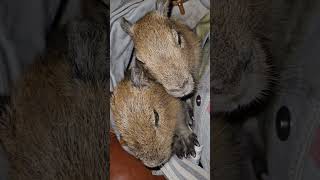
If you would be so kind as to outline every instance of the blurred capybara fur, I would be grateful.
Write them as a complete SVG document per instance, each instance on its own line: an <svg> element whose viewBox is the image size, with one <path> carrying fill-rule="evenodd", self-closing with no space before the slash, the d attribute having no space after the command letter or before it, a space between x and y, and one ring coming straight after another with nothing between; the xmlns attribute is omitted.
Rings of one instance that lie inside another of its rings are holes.
<svg viewBox="0 0 320 180"><path fill-rule="evenodd" d="M109 126L109 78L108 74L109 62L107 57L109 49L107 39L107 16L101 13L101 19L89 18L83 18L70 22L66 27L66 34L59 36L55 40L67 38L67 42L60 46L52 45L45 54L38 58L34 64L30 65L17 82L12 92L10 102L0 120L0 139L9 159L9 179L31 179L52 180L63 179L67 180L108 179L109 175L109 142L108 138Z"/></svg>

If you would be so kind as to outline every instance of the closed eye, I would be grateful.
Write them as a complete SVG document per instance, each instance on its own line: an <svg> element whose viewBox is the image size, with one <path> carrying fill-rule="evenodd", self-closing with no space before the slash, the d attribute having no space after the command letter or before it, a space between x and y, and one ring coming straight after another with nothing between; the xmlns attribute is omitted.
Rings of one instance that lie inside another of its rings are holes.
<svg viewBox="0 0 320 180"><path fill-rule="evenodd" d="M153 110L155 119L155 126L158 127L159 125L159 115L156 110Z"/></svg>
<svg viewBox="0 0 320 180"><path fill-rule="evenodd" d="M176 43L180 48L184 48L184 44L185 42L183 37L181 33L176 31L177 30L172 29L172 31L173 37Z"/></svg>
<svg viewBox="0 0 320 180"><path fill-rule="evenodd" d="M180 48L184 48L185 44L184 46L185 42L185 41L181 33L178 32L177 42Z"/></svg>
<svg viewBox="0 0 320 180"><path fill-rule="evenodd" d="M136 63L140 63L138 64L143 65L146 64L137 58L136 59Z"/></svg>
<svg viewBox="0 0 320 180"><path fill-rule="evenodd" d="M178 43L181 47L181 35L182 34L178 33Z"/></svg>

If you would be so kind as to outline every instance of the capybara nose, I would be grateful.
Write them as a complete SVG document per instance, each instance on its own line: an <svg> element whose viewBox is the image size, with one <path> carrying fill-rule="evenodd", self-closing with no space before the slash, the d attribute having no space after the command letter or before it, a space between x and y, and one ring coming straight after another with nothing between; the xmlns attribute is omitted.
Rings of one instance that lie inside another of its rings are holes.
<svg viewBox="0 0 320 180"><path fill-rule="evenodd" d="M194 88L194 84L192 76L191 78L189 78L173 88L171 88L167 90L169 94L170 94L176 97L183 97L190 94L190 92L191 94Z"/></svg>

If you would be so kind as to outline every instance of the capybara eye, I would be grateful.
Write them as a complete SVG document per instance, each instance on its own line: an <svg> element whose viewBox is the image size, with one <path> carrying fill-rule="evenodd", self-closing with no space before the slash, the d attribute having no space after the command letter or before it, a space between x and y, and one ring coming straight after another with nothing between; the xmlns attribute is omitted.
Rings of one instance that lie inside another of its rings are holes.
<svg viewBox="0 0 320 180"><path fill-rule="evenodd" d="M155 110L153 110L155 119L155 126L158 127L159 125L159 115L157 111Z"/></svg>
<svg viewBox="0 0 320 180"><path fill-rule="evenodd" d="M178 32L178 43L181 47L181 36Z"/></svg>
<svg viewBox="0 0 320 180"><path fill-rule="evenodd" d="M184 40L181 33L177 32L176 30L172 29L172 33L176 43L180 48L183 48L184 46Z"/></svg>
<svg viewBox="0 0 320 180"><path fill-rule="evenodd" d="M137 58L136 61L136 63L140 63L138 64L142 65L146 64Z"/></svg>

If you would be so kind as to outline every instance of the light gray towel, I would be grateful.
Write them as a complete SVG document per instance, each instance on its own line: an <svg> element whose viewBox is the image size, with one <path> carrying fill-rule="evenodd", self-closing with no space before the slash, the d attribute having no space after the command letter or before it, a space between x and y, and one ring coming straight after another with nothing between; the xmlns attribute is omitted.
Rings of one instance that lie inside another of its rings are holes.
<svg viewBox="0 0 320 180"><path fill-rule="evenodd" d="M210 178L208 171L206 171L197 165L188 160L184 158L180 159L175 155L171 157L171 158L161 169L161 170L166 178L170 180L209 180Z"/></svg>

